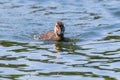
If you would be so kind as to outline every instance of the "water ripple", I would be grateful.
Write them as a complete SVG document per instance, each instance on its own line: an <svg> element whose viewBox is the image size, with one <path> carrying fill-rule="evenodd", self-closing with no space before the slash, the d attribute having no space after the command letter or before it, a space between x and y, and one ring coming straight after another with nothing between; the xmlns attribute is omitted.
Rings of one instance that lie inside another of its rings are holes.
<svg viewBox="0 0 120 80"><path fill-rule="evenodd" d="M11 0L4 0L0 2L0 46L0 79L3 80L44 80L42 79L49 80L78 80L119 80L120 68L119 69L120 61L120 33L119 6L120 0L109 1L111 0L92 0L88 1L80 0L53 0L55 1L47 0L48 1L42 0ZM66 28L65 37L71 38L70 42L43 41L33 39L33 35L39 35L45 32L54 30L55 23L60 20L63 21Z"/></svg>

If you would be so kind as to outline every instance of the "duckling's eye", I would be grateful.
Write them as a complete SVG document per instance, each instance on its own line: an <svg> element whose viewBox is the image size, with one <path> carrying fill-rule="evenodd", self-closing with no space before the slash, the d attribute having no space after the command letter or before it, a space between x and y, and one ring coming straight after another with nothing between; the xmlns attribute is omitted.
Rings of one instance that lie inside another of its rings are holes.
<svg viewBox="0 0 120 80"><path fill-rule="evenodd" d="M65 30L64 25L63 27L62 25L61 29L64 33Z"/></svg>

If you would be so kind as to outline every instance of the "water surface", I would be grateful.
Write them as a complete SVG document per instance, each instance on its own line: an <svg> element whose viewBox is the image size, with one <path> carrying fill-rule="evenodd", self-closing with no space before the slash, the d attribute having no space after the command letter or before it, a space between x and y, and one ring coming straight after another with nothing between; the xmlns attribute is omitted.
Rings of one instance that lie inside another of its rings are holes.
<svg viewBox="0 0 120 80"><path fill-rule="evenodd" d="M0 79L3 80L61 80L120 80L120 41L120 2L119 0L87 0L89 1L83 0L27 0L1 0L0 3ZM44 41L34 40L32 35L39 35L45 32L49 31L53 31L55 23L60 20L64 22L66 29L65 36L72 40L69 42L64 42Z"/></svg>

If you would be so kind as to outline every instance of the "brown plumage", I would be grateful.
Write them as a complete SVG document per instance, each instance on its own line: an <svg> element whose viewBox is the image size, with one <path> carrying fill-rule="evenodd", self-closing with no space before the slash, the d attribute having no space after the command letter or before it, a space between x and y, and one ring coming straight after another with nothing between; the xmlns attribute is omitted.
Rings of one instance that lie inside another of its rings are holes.
<svg viewBox="0 0 120 80"><path fill-rule="evenodd" d="M65 29L64 24L60 21L58 21L55 26L54 31L55 32L48 32L40 36L38 36L38 39L41 40L50 40L63 41L65 40L64 35Z"/></svg>

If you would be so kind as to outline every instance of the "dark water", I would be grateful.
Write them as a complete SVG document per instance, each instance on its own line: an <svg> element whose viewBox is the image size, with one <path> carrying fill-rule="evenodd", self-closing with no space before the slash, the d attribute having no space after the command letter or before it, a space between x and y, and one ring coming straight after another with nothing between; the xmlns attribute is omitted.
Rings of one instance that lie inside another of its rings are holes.
<svg viewBox="0 0 120 80"><path fill-rule="evenodd" d="M120 0L0 0L0 80L120 80ZM58 20L64 21L66 29L65 36L72 39L70 42L65 42L43 41L33 40L33 35L39 35L45 33L43 32L52 31L55 24Z"/></svg>

